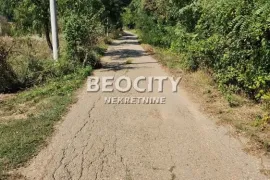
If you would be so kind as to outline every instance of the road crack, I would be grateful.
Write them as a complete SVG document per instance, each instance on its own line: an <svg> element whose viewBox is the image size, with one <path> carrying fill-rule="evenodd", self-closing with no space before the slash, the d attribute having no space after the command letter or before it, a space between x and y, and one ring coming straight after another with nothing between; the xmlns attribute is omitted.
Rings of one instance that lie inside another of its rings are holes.
<svg viewBox="0 0 270 180"><path fill-rule="evenodd" d="M72 179L71 174L71 173L68 169L68 165L77 157L79 156L77 155L71 160L66 163L63 163L66 158L67 151L70 147L70 145L72 145L74 149L72 153L70 154L73 154L74 153L76 149L73 145L75 140L78 136L80 134L90 121L87 119L91 119L91 112L96 108L96 104L100 101L101 97L101 95L97 101L93 103L93 105L89 111L88 112L88 117L83 121L85 121L81 127L75 134L72 139L72 142L63 149L62 150L62 156L60 160L59 164L55 170L53 172L52 177L54 180L58 179L56 177L57 170L58 171L62 165L65 171L68 176L68 179ZM88 145L89 145L89 142L87 142L87 144L83 146L82 155L81 170L79 180L82 176L83 170L84 158L85 150ZM94 123L93 121L92 124Z"/></svg>

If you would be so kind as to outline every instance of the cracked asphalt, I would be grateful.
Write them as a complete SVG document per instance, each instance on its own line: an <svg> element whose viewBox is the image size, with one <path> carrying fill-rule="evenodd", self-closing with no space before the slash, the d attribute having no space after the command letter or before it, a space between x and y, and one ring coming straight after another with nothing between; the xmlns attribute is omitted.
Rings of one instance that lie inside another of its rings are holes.
<svg viewBox="0 0 270 180"><path fill-rule="evenodd" d="M127 93L121 93L117 91L110 93L97 92L93 93L86 92L86 86L79 91L78 102L71 107L69 112L61 123L57 125L55 133L48 145L30 162L28 167L21 169L21 173L28 179L47 180L179 180L202 180L207 179L212 180L240 180L245 179L260 180L268 179L260 173L262 166L260 160L245 153L241 142L230 135L228 129L217 125L211 120L200 112L198 106L189 100L188 95L181 87L178 93L172 93L170 84L165 84L164 93L155 92L151 93L139 93L133 90ZM127 76L133 79L139 76L168 76L164 69L152 57L147 54L139 44L135 36L128 33L120 39L115 41L109 48L107 53L103 59L104 67L95 71L94 75L99 77L110 76L118 77ZM105 104L104 97L149 97L166 97L166 104L160 105L156 104L144 105ZM132 61L132 65L125 63L128 59ZM147 83L141 83L140 87L146 87Z"/></svg>

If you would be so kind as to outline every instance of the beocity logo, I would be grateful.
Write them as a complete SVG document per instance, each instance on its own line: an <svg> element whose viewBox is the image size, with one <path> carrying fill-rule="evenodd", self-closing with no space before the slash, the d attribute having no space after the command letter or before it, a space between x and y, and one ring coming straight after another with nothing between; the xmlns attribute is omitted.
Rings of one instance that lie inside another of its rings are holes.
<svg viewBox="0 0 270 180"><path fill-rule="evenodd" d="M87 84L87 92L98 92L100 91L106 93L110 93L117 91L122 93L126 93L132 90L132 88L139 93L145 93L150 94L153 92L163 93L165 84L168 90L169 85L164 83L169 82L171 85L171 91L174 93L178 91L178 86L181 80L181 77L177 78L164 76L152 77L148 77L140 76L132 79L126 76L121 76L117 78L113 76L106 77L89 77ZM131 97L129 93L127 97L104 97L104 103L107 104L140 104L140 105L144 104L146 105L157 104L159 105L166 104L166 97L160 97L158 94L158 97Z"/></svg>
<svg viewBox="0 0 270 180"><path fill-rule="evenodd" d="M154 83L158 83L157 90L160 93L162 93L164 89L164 82L167 81L171 82L172 92L177 92L178 90L178 86L182 78L180 77L177 78L164 76L150 77L146 77L142 76L138 77L133 80L129 77L123 76L116 78L113 76L109 76L107 77L89 77L87 83L87 91L90 92L97 92L101 90L103 92L114 92L114 90L125 93L125 92L129 92L132 88L136 90L137 92L142 93L146 92L150 93L154 91ZM140 87L140 86L141 81L147 83L147 87Z"/></svg>

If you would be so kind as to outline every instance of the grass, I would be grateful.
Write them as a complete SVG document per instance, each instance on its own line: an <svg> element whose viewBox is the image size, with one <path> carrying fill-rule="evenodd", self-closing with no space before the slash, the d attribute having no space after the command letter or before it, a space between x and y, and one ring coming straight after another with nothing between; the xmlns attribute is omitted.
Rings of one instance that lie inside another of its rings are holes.
<svg viewBox="0 0 270 180"><path fill-rule="evenodd" d="M152 46L148 44L142 44L143 48L163 65L172 74L183 77L183 80L181 86L188 91L192 100L200 104L201 109L207 114L217 120L219 124L234 126L236 130L235 133L237 134L241 133L242 134L250 139L249 146L246 150L253 154L266 153L270 153L270 122L269 109L264 104L255 102L240 94L236 94L226 91L220 89L209 72L209 70L202 69L195 72L191 72L185 71L184 64L182 61L182 55L171 52L170 50Z"/></svg>
<svg viewBox="0 0 270 180"><path fill-rule="evenodd" d="M8 171L21 166L37 153L42 147L48 138L52 133L54 129L54 124L61 119L62 115L67 111L68 107L74 100L74 93L83 83L86 77L90 74L91 70L90 68L79 68L72 74L68 75L51 80L44 84L9 97L0 102L1 119L0 122L0 179L5 179ZM11 119L15 115L22 118ZM10 118L2 118L5 116Z"/></svg>

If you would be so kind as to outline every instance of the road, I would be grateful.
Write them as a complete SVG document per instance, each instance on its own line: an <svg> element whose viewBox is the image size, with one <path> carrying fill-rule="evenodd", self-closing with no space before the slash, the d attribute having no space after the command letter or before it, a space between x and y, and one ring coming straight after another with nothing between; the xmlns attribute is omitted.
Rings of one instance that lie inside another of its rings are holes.
<svg viewBox="0 0 270 180"><path fill-rule="evenodd" d="M78 180L191 180L209 179L214 180L240 180L245 179L262 180L267 178L260 173L261 163L259 159L245 153L242 145L239 141L230 135L225 127L219 126L198 110L198 106L188 98L188 92L181 88L177 93L172 93L170 85L165 83L164 93L158 93L155 84L153 93L140 93L131 88L131 92L123 93L116 91L109 93L96 92L92 93L87 92L85 86L78 95L78 102L71 107L69 112L58 126L56 131L49 144L30 162L29 166L20 171L29 179L46 180L67 180L71 179ZM115 41L109 48L103 60L105 64L103 68L95 71L94 75L98 77L111 76L117 77L124 76L134 79L139 76L170 76L152 57L146 53L132 34L127 34L120 39ZM105 104L104 97L166 97L166 104ZM146 88L147 84L142 82L141 86ZM127 60L131 61L131 64L126 64Z"/></svg>

